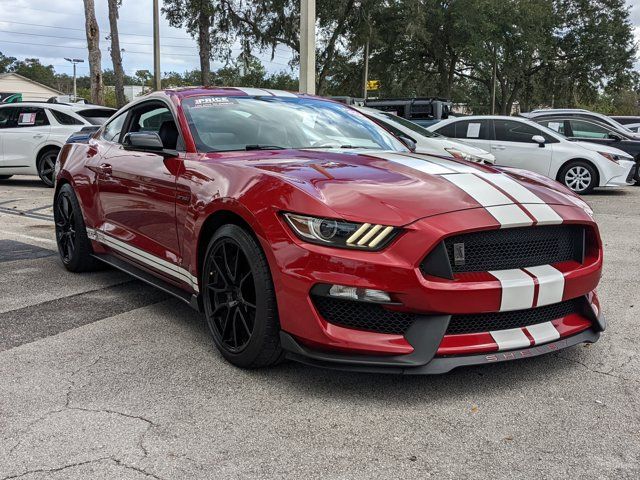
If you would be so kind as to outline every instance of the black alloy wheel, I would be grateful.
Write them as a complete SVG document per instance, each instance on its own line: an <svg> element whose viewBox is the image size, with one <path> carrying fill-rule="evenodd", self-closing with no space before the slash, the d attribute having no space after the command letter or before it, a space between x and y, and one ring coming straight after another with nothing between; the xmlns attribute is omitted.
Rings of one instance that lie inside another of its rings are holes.
<svg viewBox="0 0 640 480"><path fill-rule="evenodd" d="M75 213L74 208L68 193L64 192L57 196L54 209L56 237L61 257L65 264L69 263L73 258L76 244Z"/></svg>
<svg viewBox="0 0 640 480"><path fill-rule="evenodd" d="M38 162L38 173L40 178L46 186L50 187L54 187L55 177L55 167L57 159L58 154L58 150L50 150L42 154Z"/></svg>
<svg viewBox="0 0 640 480"><path fill-rule="evenodd" d="M236 366L247 368L263 367L277 363L282 357L279 339L279 325L275 295L269 268L265 256L256 240L244 229L235 225L225 225L216 232L209 244L203 266L202 285L203 291L202 295L208 328L216 345L224 357Z"/></svg>
<svg viewBox="0 0 640 480"><path fill-rule="evenodd" d="M73 272L81 272L97 270L104 266L93 256L92 246L87 234L81 208L74 191L70 184L63 184L56 195L53 204L56 239L60 256L66 269Z"/></svg>
<svg viewBox="0 0 640 480"><path fill-rule="evenodd" d="M237 243L227 238L217 242L208 260L207 271L209 275L207 289L210 302L214 331L219 340L229 352L238 353L246 347L251 337L255 325L256 309L256 290L254 278L246 256Z"/></svg>

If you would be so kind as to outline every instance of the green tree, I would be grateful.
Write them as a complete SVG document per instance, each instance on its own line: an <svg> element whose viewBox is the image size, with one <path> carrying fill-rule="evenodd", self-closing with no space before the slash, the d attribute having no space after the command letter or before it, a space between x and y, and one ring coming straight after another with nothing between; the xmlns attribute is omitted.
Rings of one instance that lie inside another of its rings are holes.
<svg viewBox="0 0 640 480"><path fill-rule="evenodd" d="M12 70L12 68L16 62L16 58L6 56L0 52L0 74L2 73L6 73Z"/></svg>

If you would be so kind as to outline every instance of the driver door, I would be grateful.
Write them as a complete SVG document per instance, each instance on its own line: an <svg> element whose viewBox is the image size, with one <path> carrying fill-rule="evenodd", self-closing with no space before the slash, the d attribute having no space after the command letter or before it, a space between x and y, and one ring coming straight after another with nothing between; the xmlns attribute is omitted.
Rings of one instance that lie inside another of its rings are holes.
<svg viewBox="0 0 640 480"><path fill-rule="evenodd" d="M128 132L155 132L161 135L165 132L163 140L170 144L164 148L179 150L179 140L172 112L164 102L154 100L139 104L132 108L124 120L116 118L112 122L121 121L123 129L110 139L104 138L110 131L111 122L106 127L101 141L112 144L104 152L95 168L97 179L102 219L101 232L109 248L117 254L122 255L174 283L182 279L171 273L173 265L179 265L181 261L175 214L176 192L176 178L182 166L182 154L169 159L158 153L128 150L123 147L122 141ZM167 136L167 130L174 133Z"/></svg>

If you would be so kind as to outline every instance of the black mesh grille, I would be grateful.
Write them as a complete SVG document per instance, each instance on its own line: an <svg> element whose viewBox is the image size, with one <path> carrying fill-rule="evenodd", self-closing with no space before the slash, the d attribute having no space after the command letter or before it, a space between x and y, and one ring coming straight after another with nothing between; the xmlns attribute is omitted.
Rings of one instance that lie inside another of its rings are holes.
<svg viewBox="0 0 640 480"><path fill-rule="evenodd" d="M470 272L522 268L560 262L570 260L582 261L584 227L573 225L557 225L551 226L503 229L477 232L450 237L445 240L445 245L451 267L453 272ZM454 244L464 244L464 265L459 262L457 266L454 251Z"/></svg>
<svg viewBox="0 0 640 480"><path fill-rule="evenodd" d="M404 334L414 321L416 315L388 310L380 305L332 298L320 296L313 296L313 301L321 316L330 323L348 328L371 331L376 333L399 334Z"/></svg>
<svg viewBox="0 0 640 480"><path fill-rule="evenodd" d="M484 332L509 329L528 326L558 319L573 313L578 313L583 312L584 300L581 298L571 300L551 305L531 309L515 311L478 314L458 315L452 316L446 333L450 335Z"/></svg>

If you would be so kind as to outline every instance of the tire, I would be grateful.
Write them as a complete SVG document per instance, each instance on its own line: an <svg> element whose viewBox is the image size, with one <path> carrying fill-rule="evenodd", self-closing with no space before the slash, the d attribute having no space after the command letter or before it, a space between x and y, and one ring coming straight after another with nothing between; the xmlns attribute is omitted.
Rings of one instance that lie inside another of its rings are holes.
<svg viewBox="0 0 640 480"><path fill-rule="evenodd" d="M60 149L48 149L40 154L37 160L37 169L39 177L46 186L51 188L54 186L55 174L55 166L57 158Z"/></svg>
<svg viewBox="0 0 640 480"><path fill-rule="evenodd" d="M11 178L14 175L0 175L0 181L6 180Z"/></svg>
<svg viewBox="0 0 640 480"><path fill-rule="evenodd" d="M100 262L93 257L91 243L87 236L86 229L79 203L71 185L65 184L59 190L54 200L54 212L56 241L62 262L66 269L72 272L86 272L100 269Z"/></svg>
<svg viewBox="0 0 640 480"><path fill-rule="evenodd" d="M270 366L279 362L283 357L279 336L280 329L276 299L269 267L265 255L256 240L242 228L236 225L224 225L216 231L209 243L203 264L202 277L203 300L207 324L214 343L225 359L234 365L243 368L257 368Z"/></svg>
<svg viewBox="0 0 640 480"><path fill-rule="evenodd" d="M596 170L591 164L584 161L572 161L565 165L561 170L558 176L558 180L574 192L580 194L587 194L592 192L594 188L598 186L598 174Z"/></svg>

